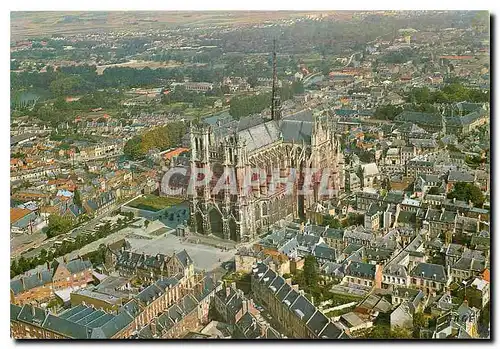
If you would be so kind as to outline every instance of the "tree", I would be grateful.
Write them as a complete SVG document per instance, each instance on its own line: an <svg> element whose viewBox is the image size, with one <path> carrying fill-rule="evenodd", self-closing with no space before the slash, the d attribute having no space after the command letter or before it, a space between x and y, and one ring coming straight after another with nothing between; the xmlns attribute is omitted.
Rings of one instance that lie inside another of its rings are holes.
<svg viewBox="0 0 500 349"><path fill-rule="evenodd" d="M47 237L53 237L62 234L68 233L71 229L73 225L71 219L66 217L61 216L56 214L53 214L49 216L48 222L48 226Z"/></svg>
<svg viewBox="0 0 500 349"><path fill-rule="evenodd" d="M75 189L73 198L73 202L79 207L82 207L82 201L78 189Z"/></svg>
<svg viewBox="0 0 500 349"><path fill-rule="evenodd" d="M413 338L412 334L409 330L402 328L397 327L393 329L386 325L376 325L368 332L359 338L374 339L408 339Z"/></svg>
<svg viewBox="0 0 500 349"><path fill-rule="evenodd" d="M247 83L253 88L257 85L258 81L257 82L257 77L255 76L249 76L247 79Z"/></svg>
<svg viewBox="0 0 500 349"><path fill-rule="evenodd" d="M454 186L452 191L448 194L448 198L455 199L468 202L471 201L475 207L482 207L485 200L484 194L482 192L480 188L475 185L471 183L457 182Z"/></svg>
<svg viewBox="0 0 500 349"><path fill-rule="evenodd" d="M399 107L400 106L388 105L384 105L377 107L377 108L374 114L373 118L377 119L386 120L394 120L394 118L402 112L403 112L403 108Z"/></svg>
<svg viewBox="0 0 500 349"><path fill-rule="evenodd" d="M144 223L145 228L147 229L150 223L150 221L149 220L145 220Z"/></svg>
<svg viewBox="0 0 500 349"><path fill-rule="evenodd" d="M309 255L305 257L303 272L304 277L305 281L305 284L310 287L312 286L316 286L318 283L318 264L316 259L317 258L311 255Z"/></svg>
<svg viewBox="0 0 500 349"><path fill-rule="evenodd" d="M438 195L439 193L439 188L437 187L431 187L429 191L428 190L428 194L433 195Z"/></svg>
<svg viewBox="0 0 500 349"><path fill-rule="evenodd" d="M364 216L363 214L349 213L346 220L344 220L343 225L345 227L356 225L363 225L364 223Z"/></svg>
<svg viewBox="0 0 500 349"><path fill-rule="evenodd" d="M337 229L342 227L342 226L339 220L336 218L330 215L326 215L323 219L323 221L321 225L326 226L328 225L330 229L331 228Z"/></svg>
<svg viewBox="0 0 500 349"><path fill-rule="evenodd" d="M174 147L179 146L182 138L185 134L187 128L184 122L173 122L165 126L154 128L141 135L135 136L129 140L127 142L124 147L124 154L130 158L135 159L144 157L150 150L155 149L163 150Z"/></svg>

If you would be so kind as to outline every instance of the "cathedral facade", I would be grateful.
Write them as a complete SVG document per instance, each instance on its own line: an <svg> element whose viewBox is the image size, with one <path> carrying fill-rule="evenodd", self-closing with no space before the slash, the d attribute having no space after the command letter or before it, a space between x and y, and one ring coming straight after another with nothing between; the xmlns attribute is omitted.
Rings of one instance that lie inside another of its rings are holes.
<svg viewBox="0 0 500 349"><path fill-rule="evenodd" d="M340 143L333 131L333 126L326 115L313 115L312 110L305 110L281 119L265 120L259 117L250 117L224 125L214 126L203 125L191 126L190 132L191 148L191 176L199 182L190 191L191 228L196 232L205 235L212 234L221 238L241 242L251 241L267 230L268 226L287 216L304 217L304 213L315 203L330 199L339 191L343 191L343 158L340 148ZM316 171L322 170L327 179L327 187L334 190L326 194L320 190L322 177ZM307 169L314 169L314 173L307 178ZM210 178L199 178L213 174ZM228 184L221 187L220 183Z"/></svg>

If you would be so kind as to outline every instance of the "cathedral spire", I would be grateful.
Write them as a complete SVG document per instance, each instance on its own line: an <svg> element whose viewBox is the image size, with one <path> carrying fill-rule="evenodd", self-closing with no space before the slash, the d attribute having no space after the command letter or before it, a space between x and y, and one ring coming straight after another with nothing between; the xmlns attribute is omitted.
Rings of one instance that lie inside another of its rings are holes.
<svg viewBox="0 0 500 349"><path fill-rule="evenodd" d="M277 40L273 39L273 70L272 91L272 95L271 114L271 118L276 121L281 119L281 111L282 113L281 106L280 97L278 89L278 82L276 64L276 41Z"/></svg>

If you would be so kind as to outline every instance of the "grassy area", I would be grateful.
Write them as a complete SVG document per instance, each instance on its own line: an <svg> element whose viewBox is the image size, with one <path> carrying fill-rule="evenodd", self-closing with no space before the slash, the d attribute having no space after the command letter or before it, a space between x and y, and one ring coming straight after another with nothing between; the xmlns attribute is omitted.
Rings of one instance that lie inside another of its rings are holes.
<svg viewBox="0 0 500 349"><path fill-rule="evenodd" d="M168 197L161 197L153 195L145 195L127 204L127 206L144 210L151 211L155 211L153 212L159 211L167 207L173 206L179 204L183 202L183 199Z"/></svg>

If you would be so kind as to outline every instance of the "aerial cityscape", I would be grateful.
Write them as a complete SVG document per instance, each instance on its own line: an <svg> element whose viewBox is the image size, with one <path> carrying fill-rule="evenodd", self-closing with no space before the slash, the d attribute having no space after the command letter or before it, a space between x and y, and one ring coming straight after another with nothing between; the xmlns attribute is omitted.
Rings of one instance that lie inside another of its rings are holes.
<svg viewBox="0 0 500 349"><path fill-rule="evenodd" d="M488 11L234 11L186 12L178 11L10 12L10 334L13 339L314 339L347 340L410 339L490 339L490 15Z"/></svg>

